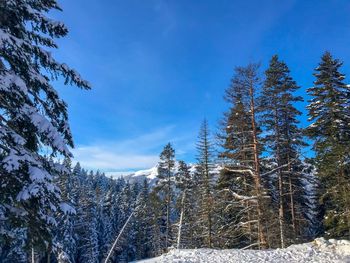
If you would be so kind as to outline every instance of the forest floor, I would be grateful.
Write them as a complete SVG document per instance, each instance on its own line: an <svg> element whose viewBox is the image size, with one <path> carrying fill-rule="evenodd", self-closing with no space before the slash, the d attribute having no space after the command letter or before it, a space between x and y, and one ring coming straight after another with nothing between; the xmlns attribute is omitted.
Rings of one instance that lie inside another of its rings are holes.
<svg viewBox="0 0 350 263"><path fill-rule="evenodd" d="M291 263L296 262L300 263L313 262L325 263L340 262L350 262L350 241L342 240L326 240L322 238L319 238L314 241L309 243L294 245L284 249L264 250L248 250L230 249L226 250L204 249L183 249L177 250L175 249L159 257L138 261L137 263L199 263L203 262L214 263L241 263L256 262Z"/></svg>

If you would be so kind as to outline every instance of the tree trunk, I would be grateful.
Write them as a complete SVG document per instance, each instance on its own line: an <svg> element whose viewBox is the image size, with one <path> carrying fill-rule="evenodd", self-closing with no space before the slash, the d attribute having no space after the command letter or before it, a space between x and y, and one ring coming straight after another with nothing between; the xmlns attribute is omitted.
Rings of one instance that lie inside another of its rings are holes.
<svg viewBox="0 0 350 263"><path fill-rule="evenodd" d="M345 162L343 157L339 157L339 159L341 162L340 168L341 182L341 186L343 190L343 198L344 202L346 219L348 230L348 237L350 240L350 223L349 204L349 200L347 196L347 185L343 163Z"/></svg>
<svg viewBox="0 0 350 263"><path fill-rule="evenodd" d="M207 138L207 133L204 139L205 141L205 167L206 187L206 203L207 209L208 237L208 247L211 248L212 246L212 220L211 209L212 204L210 188L210 180L209 161L209 148Z"/></svg>
<svg viewBox="0 0 350 263"><path fill-rule="evenodd" d="M35 255L34 248L32 245L31 253L31 257L32 263L35 263Z"/></svg>
<svg viewBox="0 0 350 263"><path fill-rule="evenodd" d="M279 218L280 238L280 242L281 248L285 248L284 239L284 215L283 194L283 185L282 168L278 169L278 178L279 208ZM277 112L276 108L274 113L275 125L275 135L276 151L276 155L277 167L281 167L280 145L279 146L280 140L280 136L279 129L278 125L279 125Z"/></svg>
<svg viewBox="0 0 350 263"><path fill-rule="evenodd" d="M171 190L171 184L170 186L171 181L170 174L170 170L171 168L169 166L168 177L168 187L167 202L167 206L166 223L166 233L165 248L165 252L169 251L168 250L169 242L169 237L170 219L170 206L171 198L170 194Z"/></svg>
<svg viewBox="0 0 350 263"><path fill-rule="evenodd" d="M249 208L248 210L250 203L249 205L249 201L245 201L244 203L245 207L248 211L247 213L248 221L248 227L249 239L249 243L252 243L252 234L251 221L250 223L251 219ZM247 188L247 184L245 176L244 179L244 187L246 192L248 191Z"/></svg>
<svg viewBox="0 0 350 263"><path fill-rule="evenodd" d="M209 179L207 176L207 201L206 199L207 204L207 208L208 232L208 247L211 248L212 246L212 224L211 207L211 201L212 203L210 192Z"/></svg>
<svg viewBox="0 0 350 263"><path fill-rule="evenodd" d="M253 84L251 81L249 90L250 96L250 106L251 116L253 141L254 157L255 174L254 178L255 184L256 195L258 199L257 202L258 224L258 236L259 248L267 248L268 244L267 243L266 236L264 232L263 225L262 220L263 222L262 203L261 183L260 170L260 163L259 158L258 147L257 132L255 122L255 116L254 93L254 89Z"/></svg>
<svg viewBox="0 0 350 263"><path fill-rule="evenodd" d="M179 225L178 230L177 247L178 250L180 247L182 230L183 218L185 207L185 201L184 203L185 199L186 191L184 191L181 202L181 209Z"/></svg>
<svg viewBox="0 0 350 263"><path fill-rule="evenodd" d="M279 218L280 236L280 242L281 248L283 248L285 247L284 240L284 215L283 198L283 191L282 189L283 185L281 173L279 175L279 180L278 178L279 184Z"/></svg>
<svg viewBox="0 0 350 263"><path fill-rule="evenodd" d="M47 263L50 263L51 261L51 245L48 246L47 257Z"/></svg>
<svg viewBox="0 0 350 263"><path fill-rule="evenodd" d="M295 213L294 196L294 192L291 175L292 171L291 169L290 158L288 154L288 174L289 192L290 199L291 213L292 227L294 235L294 239L297 235L296 230L296 220Z"/></svg>

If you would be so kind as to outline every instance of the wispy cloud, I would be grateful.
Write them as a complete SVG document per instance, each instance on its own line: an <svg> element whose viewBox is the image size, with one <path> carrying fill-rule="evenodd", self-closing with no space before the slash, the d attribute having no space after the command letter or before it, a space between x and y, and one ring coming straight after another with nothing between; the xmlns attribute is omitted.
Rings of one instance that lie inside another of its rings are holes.
<svg viewBox="0 0 350 263"><path fill-rule="evenodd" d="M85 146L79 147L73 151L76 160L80 162L82 166L88 169L99 169L103 171L116 171L136 169L140 169L146 167L150 167L154 165L158 160L158 156L156 155L141 154L129 152L129 153L122 152L118 149L112 149L105 145L98 146Z"/></svg>
<svg viewBox="0 0 350 263"><path fill-rule="evenodd" d="M101 141L88 145L81 145L72 150L75 161L79 161L83 167L87 169L100 170L109 173L115 173L148 168L153 166L159 161L159 151L161 150L165 143L170 142L180 145L178 151L178 155L182 155L189 151L188 145L192 138L180 136L176 131L174 126L167 126L145 134L143 134L135 138L123 140Z"/></svg>

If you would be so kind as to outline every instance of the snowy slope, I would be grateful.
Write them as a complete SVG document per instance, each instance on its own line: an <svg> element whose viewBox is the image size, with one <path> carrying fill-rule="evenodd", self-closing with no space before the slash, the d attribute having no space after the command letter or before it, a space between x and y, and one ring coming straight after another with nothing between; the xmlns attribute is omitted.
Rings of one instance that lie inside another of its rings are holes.
<svg viewBox="0 0 350 263"><path fill-rule="evenodd" d="M235 249L225 250L203 249L173 250L167 254L163 255L159 257L146 260L138 261L138 263L197 263L201 262L214 263L240 263L257 262L290 263L296 262L300 263L313 262L325 263L338 262L350 262L350 241L340 240L330 240L328 241L320 237L313 242L304 244L291 246L285 249L267 250L263 251L253 250L241 250Z"/></svg>

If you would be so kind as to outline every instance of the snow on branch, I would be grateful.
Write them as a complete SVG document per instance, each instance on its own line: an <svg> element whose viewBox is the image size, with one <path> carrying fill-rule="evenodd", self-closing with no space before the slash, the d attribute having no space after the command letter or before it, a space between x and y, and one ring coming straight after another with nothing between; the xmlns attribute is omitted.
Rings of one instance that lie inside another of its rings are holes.
<svg viewBox="0 0 350 263"><path fill-rule="evenodd" d="M230 193L235 198L242 201L256 201L257 197L258 196L246 196L238 194L230 189L227 188L222 190L223 191L225 191Z"/></svg>
<svg viewBox="0 0 350 263"><path fill-rule="evenodd" d="M21 136L15 132L10 128L6 126L1 125L1 122L0 124L0 140L4 139L6 137L10 137L16 145L21 145L21 146L25 144L26 140Z"/></svg>
<svg viewBox="0 0 350 263"><path fill-rule="evenodd" d="M29 117L30 120L33 125L37 128L39 133L46 137L48 141L46 142L49 143L55 149L56 149L66 156L70 156L71 154L67 147L66 142L58 131L56 127L54 127L50 121L45 118L45 117L38 113L37 109L29 105L24 105L21 109L22 114L24 114Z"/></svg>
<svg viewBox="0 0 350 263"><path fill-rule="evenodd" d="M14 91L13 88L14 86L18 88L19 90L25 94L28 92L26 85L22 79L17 75L11 72L7 71L8 72L4 71L6 72L2 72L0 80L0 91L12 92Z"/></svg>
<svg viewBox="0 0 350 263"><path fill-rule="evenodd" d="M260 175L263 176L261 177L265 176L275 173L277 171L289 166L291 164L296 160L294 159L289 162L274 169L270 171Z"/></svg>
<svg viewBox="0 0 350 263"><path fill-rule="evenodd" d="M241 173L248 173L252 175L253 176L255 176L255 173L250 169L234 169L226 168L227 167L223 168L225 170L230 172Z"/></svg>

